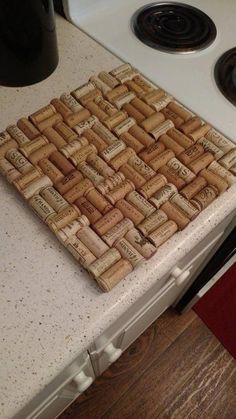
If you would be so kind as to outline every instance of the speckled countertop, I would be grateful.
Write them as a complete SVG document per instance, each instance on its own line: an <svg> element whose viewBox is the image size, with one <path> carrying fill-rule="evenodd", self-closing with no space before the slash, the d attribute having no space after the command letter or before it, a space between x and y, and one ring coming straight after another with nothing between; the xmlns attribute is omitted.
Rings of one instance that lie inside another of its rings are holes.
<svg viewBox="0 0 236 419"><path fill-rule="evenodd" d="M144 293L235 208L236 204L236 185L221 196L182 232L177 234L157 251L155 256L130 275L108 294L102 293L88 275L64 249L56 239L31 211L16 192L1 177L0 182L0 235L1 239L0 252L0 324L1 328L0 339L1 378L0 383L0 419L10 418L24 406L78 355L85 350L98 335ZM119 60L84 34L63 19L57 17L57 27L60 57L60 63L56 71L46 80L34 86L16 89L0 87L0 132L9 124L13 123L23 114L28 115L64 91L69 91L86 81L90 75L102 69L109 70L119 64Z"/></svg>

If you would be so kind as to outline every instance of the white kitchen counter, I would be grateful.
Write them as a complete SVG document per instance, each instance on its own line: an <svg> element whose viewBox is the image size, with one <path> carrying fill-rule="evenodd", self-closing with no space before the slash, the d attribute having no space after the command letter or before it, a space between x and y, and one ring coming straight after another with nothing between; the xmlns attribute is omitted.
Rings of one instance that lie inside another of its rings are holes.
<svg viewBox="0 0 236 419"><path fill-rule="evenodd" d="M12 417L55 377L100 334L116 319L122 314L179 260L202 239L236 207L236 185L221 196L182 232L177 234L157 251L154 257L132 273L108 294L102 293L89 276L60 244L49 230L31 211L12 187L1 177L0 182L0 288L1 343L0 348L1 369L0 374L0 418L4 419ZM46 80L34 86L21 88L8 88L0 87L0 131L24 115L28 115L47 103L53 97L57 97L64 91L70 91L86 81L92 74L102 70L110 70L121 62L118 59L80 31L61 18L57 18L57 28L59 45L60 63L55 72Z"/></svg>

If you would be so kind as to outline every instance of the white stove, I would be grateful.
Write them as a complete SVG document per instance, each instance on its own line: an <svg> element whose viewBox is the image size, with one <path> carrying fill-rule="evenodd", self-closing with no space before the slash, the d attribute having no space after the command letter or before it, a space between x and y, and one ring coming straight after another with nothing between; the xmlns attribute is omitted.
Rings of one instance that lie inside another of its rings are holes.
<svg viewBox="0 0 236 419"><path fill-rule="evenodd" d="M184 4L196 7L206 14L213 22L216 28L216 37L206 47L187 54L171 53L153 48L143 43L134 33L131 23L132 16L141 8L151 3L143 0L120 0L116 1L108 0L63 0L65 12L69 20L120 58L136 67L148 78L171 94L195 113L200 115L204 119L230 138L236 143L236 108L220 91L215 81L214 72L215 64L221 55L232 48L236 47L236 34L235 30L236 14L236 0L229 0L225 2L221 0L190 0ZM236 80L232 88L236 90ZM176 2L167 1L174 5Z"/></svg>

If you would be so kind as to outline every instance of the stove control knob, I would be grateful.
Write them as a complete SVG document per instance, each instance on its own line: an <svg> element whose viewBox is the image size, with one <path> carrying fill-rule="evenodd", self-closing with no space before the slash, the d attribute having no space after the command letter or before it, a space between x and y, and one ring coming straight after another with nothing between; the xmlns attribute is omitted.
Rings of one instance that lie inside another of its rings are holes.
<svg viewBox="0 0 236 419"><path fill-rule="evenodd" d="M178 286L182 285L186 280L189 276L190 274L190 270L183 270L176 266L172 269L170 278L173 280L175 280L175 284Z"/></svg>
<svg viewBox="0 0 236 419"><path fill-rule="evenodd" d="M104 348L104 351L105 353L108 357L108 359L110 363L112 363L116 361L121 355L122 354L122 350L118 348L115 348L113 344L111 343Z"/></svg>
<svg viewBox="0 0 236 419"><path fill-rule="evenodd" d="M83 393L92 383L93 382L93 378L88 376L87 377L83 370L81 372L76 375L73 379L73 383L76 387L79 393Z"/></svg>

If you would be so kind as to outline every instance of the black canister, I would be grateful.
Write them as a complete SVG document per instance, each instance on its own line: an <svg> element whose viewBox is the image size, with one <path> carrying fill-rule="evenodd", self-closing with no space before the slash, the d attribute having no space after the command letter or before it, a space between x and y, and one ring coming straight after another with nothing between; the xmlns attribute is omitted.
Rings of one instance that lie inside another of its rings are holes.
<svg viewBox="0 0 236 419"><path fill-rule="evenodd" d="M48 77L55 69L58 63L58 55L56 33L53 5L53 0L0 0L0 84L6 86L23 86L36 83Z"/></svg>

